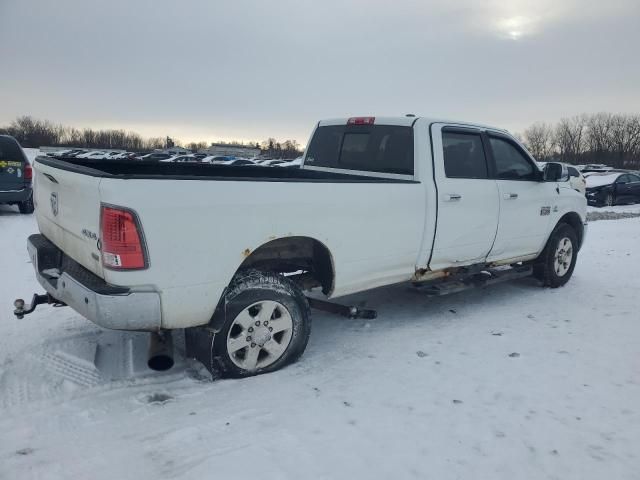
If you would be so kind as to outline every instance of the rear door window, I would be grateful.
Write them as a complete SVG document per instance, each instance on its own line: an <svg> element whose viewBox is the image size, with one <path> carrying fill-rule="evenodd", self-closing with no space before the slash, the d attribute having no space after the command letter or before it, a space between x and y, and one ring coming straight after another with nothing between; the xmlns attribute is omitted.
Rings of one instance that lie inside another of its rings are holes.
<svg viewBox="0 0 640 480"><path fill-rule="evenodd" d="M378 125L338 125L334 126L321 126L317 128L309 145L304 165L310 166L393 174L413 175L414 169L413 128L408 126Z"/></svg>
<svg viewBox="0 0 640 480"><path fill-rule="evenodd" d="M443 131L443 148L445 173L448 178L459 178L482 179L488 178L488 172L486 159L481 137L479 133L463 132Z"/></svg>

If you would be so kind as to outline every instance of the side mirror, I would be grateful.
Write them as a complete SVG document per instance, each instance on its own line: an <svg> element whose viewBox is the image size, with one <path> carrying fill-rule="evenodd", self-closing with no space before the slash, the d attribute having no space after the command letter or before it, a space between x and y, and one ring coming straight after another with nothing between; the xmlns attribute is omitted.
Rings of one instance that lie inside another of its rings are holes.
<svg viewBox="0 0 640 480"><path fill-rule="evenodd" d="M545 164L543 171L543 181L548 182L561 182L568 181L569 177L568 170L564 164L556 162L550 162Z"/></svg>

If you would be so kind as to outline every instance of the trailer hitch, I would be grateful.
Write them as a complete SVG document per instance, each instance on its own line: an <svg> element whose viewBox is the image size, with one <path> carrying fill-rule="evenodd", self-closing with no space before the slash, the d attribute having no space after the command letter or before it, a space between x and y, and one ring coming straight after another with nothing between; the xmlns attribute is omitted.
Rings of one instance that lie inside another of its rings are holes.
<svg viewBox="0 0 640 480"><path fill-rule="evenodd" d="M59 307L66 306L66 304L54 298L50 294L46 293L47 294L34 294L32 298L31 302L28 306L23 299L17 299L13 302L15 307L14 314L18 319L23 319L25 315L32 313L38 305L47 304L51 304L55 307Z"/></svg>
<svg viewBox="0 0 640 480"><path fill-rule="evenodd" d="M328 312L344 316L353 319L361 318L368 319L375 319L377 316L377 311L370 309L364 309L354 306L348 306L310 297L306 297L311 308Z"/></svg>

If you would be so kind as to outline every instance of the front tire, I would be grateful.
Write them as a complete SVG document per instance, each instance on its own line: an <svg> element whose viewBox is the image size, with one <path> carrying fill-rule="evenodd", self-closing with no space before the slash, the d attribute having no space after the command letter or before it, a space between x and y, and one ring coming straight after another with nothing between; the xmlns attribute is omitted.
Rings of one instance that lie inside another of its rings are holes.
<svg viewBox="0 0 640 480"><path fill-rule="evenodd" d="M538 263L534 267L534 276L543 282L544 287L557 288L566 284L571 277L573 273L577 259L578 247L578 242L575 230L570 225L563 223L559 223L552 233L542 253L538 259Z"/></svg>
<svg viewBox="0 0 640 480"><path fill-rule="evenodd" d="M214 315L221 316L222 329L214 336L213 354L220 374L225 377L240 378L274 371L296 361L305 350L311 330L310 309L305 296L294 282L277 273L249 270L238 274L227 289L223 301Z"/></svg>
<svg viewBox="0 0 640 480"><path fill-rule="evenodd" d="M604 201L605 206L609 206L610 207L615 205L615 199L613 195L613 193L608 193L605 198L605 203Z"/></svg>

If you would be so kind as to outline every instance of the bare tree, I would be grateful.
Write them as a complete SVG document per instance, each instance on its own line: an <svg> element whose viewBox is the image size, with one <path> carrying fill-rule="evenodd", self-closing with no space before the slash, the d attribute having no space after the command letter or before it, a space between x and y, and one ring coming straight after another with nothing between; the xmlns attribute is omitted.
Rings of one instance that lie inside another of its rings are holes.
<svg viewBox="0 0 640 480"><path fill-rule="evenodd" d="M614 116L610 113L601 112L587 117L586 136L587 150L595 155L602 155L610 151L613 143L612 139L613 119Z"/></svg>
<svg viewBox="0 0 640 480"><path fill-rule="evenodd" d="M628 165L634 165L635 163L631 157L633 153L640 149L640 116L636 115L632 116L628 115L614 115L612 118L612 150L614 154L614 166L620 168L624 168Z"/></svg>
<svg viewBox="0 0 640 480"><path fill-rule="evenodd" d="M539 122L534 124L524 131L524 142L530 152L537 161L548 161L552 156L554 152L554 131L552 125L545 123Z"/></svg>
<svg viewBox="0 0 640 480"><path fill-rule="evenodd" d="M562 118L558 123L555 129L554 142L557 146L561 161L572 163L577 163L585 148L585 137L586 123L587 119L586 115L580 115L569 118Z"/></svg>

